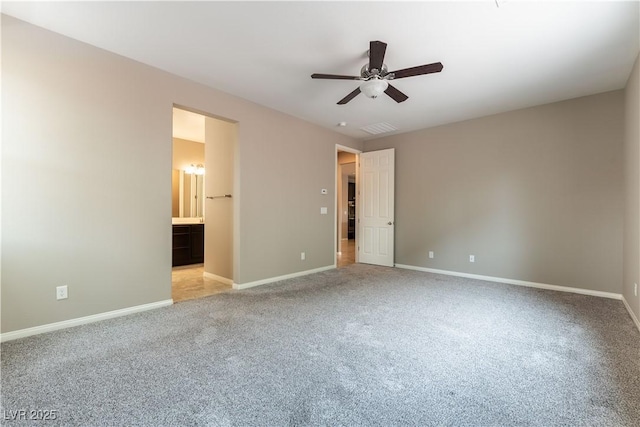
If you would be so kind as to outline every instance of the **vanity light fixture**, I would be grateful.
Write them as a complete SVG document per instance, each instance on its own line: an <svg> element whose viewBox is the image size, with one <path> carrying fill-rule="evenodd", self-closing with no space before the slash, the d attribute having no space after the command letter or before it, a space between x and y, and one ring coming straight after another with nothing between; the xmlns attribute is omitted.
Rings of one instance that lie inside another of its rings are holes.
<svg viewBox="0 0 640 427"><path fill-rule="evenodd" d="M205 171L204 165L200 164L196 164L198 165L191 164L190 166L185 169L185 172L189 174L202 175L204 175Z"/></svg>

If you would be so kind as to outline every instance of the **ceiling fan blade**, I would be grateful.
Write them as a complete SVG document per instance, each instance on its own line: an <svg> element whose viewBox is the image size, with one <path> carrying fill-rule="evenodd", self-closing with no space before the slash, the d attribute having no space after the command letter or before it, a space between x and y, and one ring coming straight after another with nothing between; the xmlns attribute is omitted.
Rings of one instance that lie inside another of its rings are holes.
<svg viewBox="0 0 640 427"><path fill-rule="evenodd" d="M357 88L337 103L339 105L343 105L347 103L354 98L361 92L359 87Z"/></svg>
<svg viewBox="0 0 640 427"><path fill-rule="evenodd" d="M435 73L442 71L443 67L442 63L438 62L435 63L413 67L399 70L388 73L389 74L394 74L394 79L396 79L426 74Z"/></svg>
<svg viewBox="0 0 640 427"><path fill-rule="evenodd" d="M386 94L393 99L398 103L404 102L404 101L408 99L408 96L393 86L389 84L386 90L385 91Z"/></svg>
<svg viewBox="0 0 640 427"><path fill-rule="evenodd" d="M377 69L379 71L381 70L383 63L387 45L386 43L379 41L370 41L369 60L369 70Z"/></svg>
<svg viewBox="0 0 640 427"><path fill-rule="evenodd" d="M361 77L357 76L334 75L332 74L320 74L316 73L311 75L311 78L316 79L334 79L355 80L361 80Z"/></svg>

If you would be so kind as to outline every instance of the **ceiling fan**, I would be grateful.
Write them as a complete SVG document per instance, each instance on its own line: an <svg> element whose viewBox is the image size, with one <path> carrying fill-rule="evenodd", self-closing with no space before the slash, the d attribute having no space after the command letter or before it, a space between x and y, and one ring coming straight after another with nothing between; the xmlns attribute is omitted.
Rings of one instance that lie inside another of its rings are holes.
<svg viewBox="0 0 640 427"><path fill-rule="evenodd" d="M370 41L369 58L369 63L364 65L360 72L360 76L351 76L327 74L312 74L310 78L318 79L358 80L363 81L361 85L337 103L340 105L346 104L362 92L369 98L376 98L383 92L399 103L405 101L409 97L387 82L390 80L439 72L443 69L443 65L439 62L388 72L387 66L383 63L387 45L386 43L379 41Z"/></svg>

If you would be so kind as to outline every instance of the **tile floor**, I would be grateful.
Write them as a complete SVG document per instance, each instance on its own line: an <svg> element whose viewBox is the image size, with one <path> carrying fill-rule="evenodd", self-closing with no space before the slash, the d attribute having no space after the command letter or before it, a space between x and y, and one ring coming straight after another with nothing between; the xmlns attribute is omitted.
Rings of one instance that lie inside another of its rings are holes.
<svg viewBox="0 0 640 427"><path fill-rule="evenodd" d="M187 300L204 297L232 289L232 286L215 280L203 277L204 269L203 263L185 266L173 267L172 272L172 296L174 303Z"/></svg>

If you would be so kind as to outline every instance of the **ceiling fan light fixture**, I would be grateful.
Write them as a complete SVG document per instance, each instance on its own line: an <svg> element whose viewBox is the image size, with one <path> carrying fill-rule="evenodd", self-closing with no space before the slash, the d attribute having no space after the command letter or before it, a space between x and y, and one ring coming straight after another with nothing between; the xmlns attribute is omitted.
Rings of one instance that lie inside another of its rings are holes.
<svg viewBox="0 0 640 427"><path fill-rule="evenodd" d="M375 78L366 81L360 85L360 90L363 94L369 98L376 98L384 92L388 87L388 83L386 80Z"/></svg>

